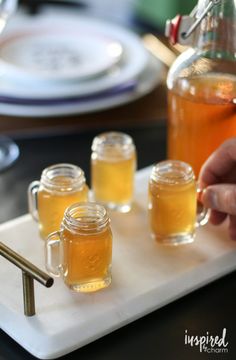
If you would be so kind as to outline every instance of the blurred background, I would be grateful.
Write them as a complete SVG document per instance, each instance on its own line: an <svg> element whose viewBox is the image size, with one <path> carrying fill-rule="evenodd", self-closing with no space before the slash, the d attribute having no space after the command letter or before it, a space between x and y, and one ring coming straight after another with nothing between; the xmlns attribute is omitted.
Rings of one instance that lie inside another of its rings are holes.
<svg viewBox="0 0 236 360"><path fill-rule="evenodd" d="M196 0L125 0L121 0L113 2L109 0L48 0L20 0L20 3L25 5L31 7L32 11L41 4L49 3L70 5L75 4L84 8L86 8L100 16L109 16L110 19L116 19L122 22L133 19L142 23L153 27L162 31L164 30L166 19L174 17L177 14L186 14L190 12L197 2Z"/></svg>

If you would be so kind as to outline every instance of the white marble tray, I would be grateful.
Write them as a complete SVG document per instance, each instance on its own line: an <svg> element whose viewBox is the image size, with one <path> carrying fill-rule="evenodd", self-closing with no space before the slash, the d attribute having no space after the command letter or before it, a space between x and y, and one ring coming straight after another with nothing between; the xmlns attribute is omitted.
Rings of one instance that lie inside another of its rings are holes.
<svg viewBox="0 0 236 360"><path fill-rule="evenodd" d="M225 227L213 227L209 225L199 230L195 243L175 248L163 247L155 243L149 236L146 207L147 199L147 185L150 168L137 172L136 183L136 197L135 206L130 214L111 214L112 227L114 235L113 280L112 284L108 289L92 294L78 294L70 292L60 279L56 279L53 287L48 289L35 282L36 307L37 315L31 318L26 318L23 314L21 271L0 256L0 325L3 330L33 355L42 359L50 359L58 357L70 352L140 317L220 277L236 268L236 243L229 240ZM13 249L44 270L44 257L43 242L39 239L36 225L28 214L0 226L0 239Z"/></svg>

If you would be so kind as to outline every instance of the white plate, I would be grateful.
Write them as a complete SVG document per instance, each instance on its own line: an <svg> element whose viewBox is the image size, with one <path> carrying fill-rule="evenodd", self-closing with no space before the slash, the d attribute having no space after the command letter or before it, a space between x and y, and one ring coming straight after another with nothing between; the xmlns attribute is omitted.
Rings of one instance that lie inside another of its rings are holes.
<svg viewBox="0 0 236 360"><path fill-rule="evenodd" d="M95 34L85 34L81 32L73 31L69 31L62 27L58 28L53 28L49 27L36 31L13 33L12 35L6 36L0 39L0 65L3 71L10 77L14 79L50 82L53 81L63 81L83 79L91 77L97 76L106 71L114 65L120 60L122 53L122 47L120 43L104 36L98 36Z"/></svg>
<svg viewBox="0 0 236 360"><path fill-rule="evenodd" d="M71 114L76 114L87 113L110 108L130 102L150 92L161 80L162 65L158 60L151 56L150 55L148 65L145 70L134 82L134 86L131 90L128 85L126 90L122 91L115 94L112 93L102 97L95 98L91 100L83 100L78 97L78 101L73 100L71 103L63 103L63 98L61 104L35 105L32 106L28 105L8 104L1 101L1 95L0 98L0 114L15 116L45 117L61 116Z"/></svg>
<svg viewBox="0 0 236 360"><path fill-rule="evenodd" d="M66 14L62 15L42 14L33 18L22 15L12 19L2 40L6 39L10 36L16 35L20 32L30 32L43 31L47 32L47 29L62 29L68 33L73 33L106 38L111 41L121 44L123 51L121 61L115 66L101 76L88 79L85 81L79 80L72 82L64 82L59 85L55 83L45 84L41 82L37 82L33 81L29 78L24 78L24 81L20 81L18 77L13 80L8 71L0 68L1 75L0 90L0 94L6 96L39 98L47 96L52 98L82 95L94 93L114 87L138 76L146 66L148 58L148 54L139 37L130 31L119 26L95 19L79 15Z"/></svg>

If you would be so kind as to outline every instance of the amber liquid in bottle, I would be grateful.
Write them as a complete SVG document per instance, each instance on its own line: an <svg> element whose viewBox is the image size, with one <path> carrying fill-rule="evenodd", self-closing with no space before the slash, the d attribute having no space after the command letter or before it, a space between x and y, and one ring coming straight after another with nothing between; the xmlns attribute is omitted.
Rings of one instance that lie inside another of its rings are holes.
<svg viewBox="0 0 236 360"><path fill-rule="evenodd" d="M196 176L198 176L201 166L214 150L227 139L236 135L236 77L231 75L217 74L212 74L201 76L196 76L192 78L179 78L176 83L173 89L169 90L168 99L169 106L168 141L168 155L169 159L176 159L184 161L188 163L192 166Z"/></svg>

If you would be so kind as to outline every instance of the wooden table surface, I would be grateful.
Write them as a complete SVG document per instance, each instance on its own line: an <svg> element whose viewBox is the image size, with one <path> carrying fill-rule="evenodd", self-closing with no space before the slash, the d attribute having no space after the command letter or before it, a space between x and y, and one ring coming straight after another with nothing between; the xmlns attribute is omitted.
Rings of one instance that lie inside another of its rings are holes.
<svg viewBox="0 0 236 360"><path fill-rule="evenodd" d="M149 123L154 123L159 120L166 118L166 88L164 80L164 81L155 88L151 93L131 103L107 110L93 113L59 117L48 118L16 117L1 115L0 118L0 132L2 133L9 134L18 132L35 131L62 131L66 128L72 128L83 129L96 128L100 126L120 127L127 126L127 124L140 126Z"/></svg>

